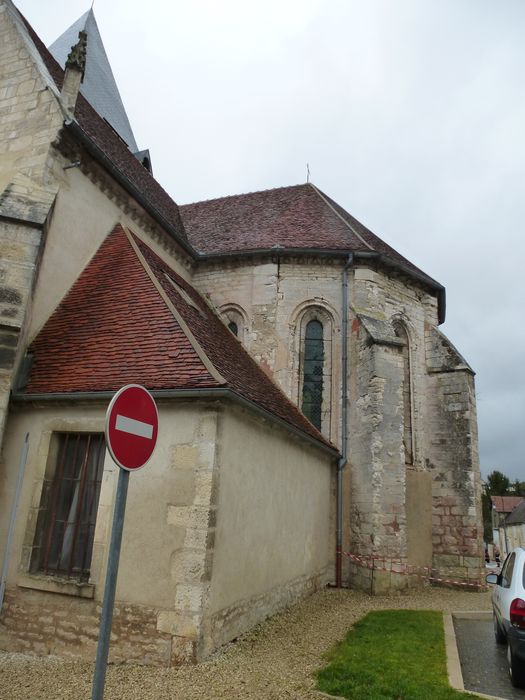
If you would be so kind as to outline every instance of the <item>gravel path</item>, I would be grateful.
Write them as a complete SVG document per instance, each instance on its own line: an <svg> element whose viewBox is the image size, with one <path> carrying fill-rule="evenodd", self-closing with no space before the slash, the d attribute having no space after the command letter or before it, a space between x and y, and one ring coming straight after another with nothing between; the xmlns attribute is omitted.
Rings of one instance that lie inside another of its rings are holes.
<svg viewBox="0 0 525 700"><path fill-rule="evenodd" d="M262 624L236 642L228 645L208 660L196 666L170 669L121 665L108 667L105 700L214 700L218 699L297 700L318 700L322 697L314 688L313 672L323 664L322 654L344 636L351 625L370 610L400 608L437 609L447 611L490 610L490 594L431 589L426 591L401 596L372 598L361 593L345 590L328 590L320 592ZM67 661L53 657L41 658L0 652L0 700L89 700L93 665L88 663Z"/></svg>

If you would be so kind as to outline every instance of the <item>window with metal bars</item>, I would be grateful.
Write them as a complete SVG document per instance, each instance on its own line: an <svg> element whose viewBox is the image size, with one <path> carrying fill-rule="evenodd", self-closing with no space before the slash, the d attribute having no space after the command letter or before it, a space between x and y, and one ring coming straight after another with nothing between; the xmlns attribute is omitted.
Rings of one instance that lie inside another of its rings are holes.
<svg viewBox="0 0 525 700"><path fill-rule="evenodd" d="M311 320L306 324L304 343L304 349L302 363L303 386L302 397L302 411L311 422L320 430L322 422L323 379L324 363L324 351L323 324L317 320Z"/></svg>
<svg viewBox="0 0 525 700"><path fill-rule="evenodd" d="M99 433L54 433L46 477L44 481L31 564L32 571L85 581L89 579L94 534L105 452L104 434Z"/></svg>

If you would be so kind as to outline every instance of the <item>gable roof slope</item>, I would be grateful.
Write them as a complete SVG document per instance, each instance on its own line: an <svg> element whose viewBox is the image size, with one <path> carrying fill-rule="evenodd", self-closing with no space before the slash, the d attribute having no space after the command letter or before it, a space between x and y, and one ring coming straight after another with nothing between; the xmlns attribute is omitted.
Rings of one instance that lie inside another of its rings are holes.
<svg viewBox="0 0 525 700"><path fill-rule="evenodd" d="M111 392L128 383L139 383L153 391L223 392L240 398L333 451L338 452L306 418L257 364L199 294L143 242L118 225L108 236L28 349L33 358L29 379L20 397L31 398L49 396L76 398L75 394Z"/></svg>

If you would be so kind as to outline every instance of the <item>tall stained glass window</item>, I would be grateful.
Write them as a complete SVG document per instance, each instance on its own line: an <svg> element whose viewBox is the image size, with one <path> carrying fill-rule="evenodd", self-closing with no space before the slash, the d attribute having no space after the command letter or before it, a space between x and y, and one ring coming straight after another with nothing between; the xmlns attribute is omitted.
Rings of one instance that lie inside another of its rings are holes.
<svg viewBox="0 0 525 700"><path fill-rule="evenodd" d="M323 387L324 355L323 326L319 320L312 320L307 323L305 331L303 361L302 371L303 375L302 410L311 423L321 430Z"/></svg>

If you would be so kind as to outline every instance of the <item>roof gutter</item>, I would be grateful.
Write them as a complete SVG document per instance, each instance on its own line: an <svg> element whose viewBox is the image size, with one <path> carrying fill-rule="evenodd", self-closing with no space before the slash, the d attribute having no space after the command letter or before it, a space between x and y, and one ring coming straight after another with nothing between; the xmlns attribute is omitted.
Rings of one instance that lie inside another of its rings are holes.
<svg viewBox="0 0 525 700"><path fill-rule="evenodd" d="M104 152L88 135L80 126L77 121L70 119L66 119L64 125L82 144L94 159L100 163L115 179L171 236L192 259L196 260L199 256L190 244L181 237L175 226L166 219L144 196L139 188L135 185L115 166L113 162Z"/></svg>
<svg viewBox="0 0 525 700"><path fill-rule="evenodd" d="M340 457L337 449L318 439L260 406L254 402L227 388L197 388L195 389L179 389L151 390L150 392L155 399L225 399L230 400L256 413L262 417L276 424L335 458ZM94 401L107 402L115 396L115 391L101 391L99 392L66 392L25 394L13 392L12 397L13 401L21 403L54 402L67 401Z"/></svg>

